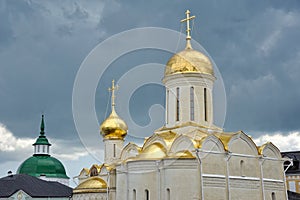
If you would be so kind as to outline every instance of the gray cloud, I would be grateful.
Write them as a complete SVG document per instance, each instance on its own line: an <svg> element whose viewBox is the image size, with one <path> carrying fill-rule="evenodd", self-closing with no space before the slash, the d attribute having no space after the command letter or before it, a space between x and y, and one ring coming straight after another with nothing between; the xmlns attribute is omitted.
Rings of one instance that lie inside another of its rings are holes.
<svg viewBox="0 0 300 200"><path fill-rule="evenodd" d="M36 138L39 131L40 113L45 112L47 135L52 138L71 141L76 145L81 147L74 125L71 110L73 82L80 64L91 50L100 42L112 35L131 28L147 26L155 26L169 28L179 31L181 26L178 21L184 17L184 11L188 9L197 16L194 26L193 37L205 47L219 67L225 82L228 101L227 118L224 130L236 131L241 129L257 137L268 132L283 131L282 135L299 130L300 92L298 88L300 71L299 69L300 51L299 43L300 27L299 17L300 13L300 4L298 0L282 1L260 1L256 4L248 1L221 1L217 0L201 1L175 1L171 2L163 1L156 2L140 1L134 3L118 1L72 1L6 0L0 2L0 100L0 122L4 124L18 137ZM126 55L112 65L100 81L96 97L98 118L103 120L108 97L107 89L112 78L117 78L134 66L148 62L166 63L170 55L165 53L147 51ZM149 120L147 109L151 104L163 102L163 91L154 93L155 88L144 88L145 92L137 91L130 100L132 117L141 125L147 124ZM154 95L142 105L141 100L145 93ZM6 160L13 155L7 154Z"/></svg>

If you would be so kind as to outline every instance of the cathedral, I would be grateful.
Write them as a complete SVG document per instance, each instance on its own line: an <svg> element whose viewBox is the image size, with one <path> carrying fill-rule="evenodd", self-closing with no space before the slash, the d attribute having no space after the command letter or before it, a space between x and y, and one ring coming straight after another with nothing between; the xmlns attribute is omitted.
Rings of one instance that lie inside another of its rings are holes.
<svg viewBox="0 0 300 200"><path fill-rule="evenodd" d="M83 168L78 177L79 184L73 191L73 200L79 199L142 200L251 200L282 200L287 199L283 161L279 149L270 142L258 147L249 136L242 131L234 132L226 132L221 128L214 125L213 106L213 90L215 78L212 62L205 54L192 48L190 22L196 16L190 16L190 12L186 11L186 18L180 21L187 23L186 36L186 48L171 57L166 64L163 82L166 93L165 125L146 138L141 146L131 142L124 144L128 128L125 122L118 115L115 109L115 94L116 88L114 80L110 89L111 93L111 115L101 123L100 130L104 143L104 163L95 164L88 168Z"/></svg>

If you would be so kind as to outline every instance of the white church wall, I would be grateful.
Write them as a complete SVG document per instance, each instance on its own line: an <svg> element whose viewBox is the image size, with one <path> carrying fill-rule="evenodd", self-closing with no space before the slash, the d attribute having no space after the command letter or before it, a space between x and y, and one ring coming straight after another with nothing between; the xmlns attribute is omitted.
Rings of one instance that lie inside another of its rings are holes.
<svg viewBox="0 0 300 200"><path fill-rule="evenodd" d="M215 154L205 153L201 153L201 157L202 157L201 161L202 169L202 174L214 174L226 176L226 164L225 159L223 154Z"/></svg>
<svg viewBox="0 0 300 200"><path fill-rule="evenodd" d="M226 198L226 191L227 193L226 186L226 179L224 175L222 175L202 174L203 186L203 195L204 199L211 199L222 200Z"/></svg>
<svg viewBox="0 0 300 200"><path fill-rule="evenodd" d="M275 200L282 200L280 199L285 200L286 198L286 192L287 192L285 188L284 183L283 181L265 180L264 181L264 192L265 200L274 200L272 197L273 195L275 198Z"/></svg>
<svg viewBox="0 0 300 200"><path fill-rule="evenodd" d="M260 176L260 169L259 165L258 158L252 157L234 156L231 156L228 162L229 168L229 175L232 176L250 177L254 177L259 178Z"/></svg>
<svg viewBox="0 0 300 200"><path fill-rule="evenodd" d="M170 153L175 154L178 152L183 151L189 151L191 152L195 150L194 145L192 141L189 137L182 135L180 136L174 140L172 145L170 149Z"/></svg>
<svg viewBox="0 0 300 200"><path fill-rule="evenodd" d="M166 199L167 195L169 190L170 198L171 200L194 199L198 199L201 197L200 184L199 167L197 163L196 159L166 159L162 161L161 170L162 178L161 195L162 199Z"/></svg>
<svg viewBox="0 0 300 200"><path fill-rule="evenodd" d="M119 159L120 157L123 146L124 141L122 140L104 140L105 150L105 156L104 154L105 163L111 163Z"/></svg>
<svg viewBox="0 0 300 200"><path fill-rule="evenodd" d="M284 176L283 170L283 166L282 161L274 160L269 160L265 159L263 163L262 162L263 176L264 178L278 180L283 180Z"/></svg>
<svg viewBox="0 0 300 200"><path fill-rule="evenodd" d="M107 200L107 194L105 193L82 193L80 194L73 194L72 199L73 200Z"/></svg>
<svg viewBox="0 0 300 200"><path fill-rule="evenodd" d="M127 184L127 167L123 165L118 165L116 171L117 169L116 176L116 199L126 199L127 197L127 189L128 191Z"/></svg>
<svg viewBox="0 0 300 200"><path fill-rule="evenodd" d="M194 121L199 124L203 124L208 126L212 125L213 121L213 115L212 92L213 82L214 78L210 75L201 74L195 73L188 73L186 74L175 74L165 78L164 80L166 88L166 96L167 94L166 103L166 115L167 127L173 127L190 121ZM190 109L190 103L191 99L190 92L191 87L195 88L194 89L194 120L191 120ZM176 119L177 99L177 88L179 88L179 120ZM205 120L204 103L204 88L208 89L207 90L206 101L206 118Z"/></svg>
<svg viewBox="0 0 300 200"><path fill-rule="evenodd" d="M127 185L128 183L128 188L129 194L133 195L133 192L135 189L136 193L136 199L146 199L146 194L148 190L149 199L158 199L158 193L159 189L158 185L159 181L158 170L157 162L154 160L146 160L142 161L128 162L128 171L127 176L128 180Z"/></svg>

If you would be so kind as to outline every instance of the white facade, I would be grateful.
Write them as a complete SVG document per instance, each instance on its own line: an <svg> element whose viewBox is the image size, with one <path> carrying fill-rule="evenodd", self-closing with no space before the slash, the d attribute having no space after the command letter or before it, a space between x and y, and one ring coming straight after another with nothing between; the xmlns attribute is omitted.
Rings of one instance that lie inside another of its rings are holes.
<svg viewBox="0 0 300 200"><path fill-rule="evenodd" d="M181 125L188 122L193 122L209 127L213 126L213 103L212 94L213 84L215 77L208 74L190 73L184 74L176 74L172 76L168 76L163 79L166 89L166 127L170 128Z"/></svg>
<svg viewBox="0 0 300 200"><path fill-rule="evenodd" d="M80 194L73 194L72 199L73 200L107 200L107 194L105 193L82 193Z"/></svg>
<svg viewBox="0 0 300 200"><path fill-rule="evenodd" d="M111 200L225 200L283 200L287 197L283 166L284 159L282 159L280 152L272 143L267 143L261 146L256 146L252 139L241 131L237 132L225 132L213 124L213 99L212 92L215 79L212 65L207 56L192 49L190 43L189 27L187 30L188 34L186 49L172 57L167 64L163 82L166 88L166 106L165 125L145 140L143 145L139 146L133 143L129 143L119 151L112 147L120 147L124 144L120 141L105 139L105 160L110 166L101 165L98 176L107 182L107 198ZM82 182L90 176L91 171L83 170L78 178ZM188 10L186 21L191 20Z"/></svg>
<svg viewBox="0 0 300 200"><path fill-rule="evenodd" d="M111 140L107 139L104 139L104 145L105 151L104 162L108 164L114 163L118 161L119 161L120 156L122 149L124 145L124 140L120 139L115 139Z"/></svg>

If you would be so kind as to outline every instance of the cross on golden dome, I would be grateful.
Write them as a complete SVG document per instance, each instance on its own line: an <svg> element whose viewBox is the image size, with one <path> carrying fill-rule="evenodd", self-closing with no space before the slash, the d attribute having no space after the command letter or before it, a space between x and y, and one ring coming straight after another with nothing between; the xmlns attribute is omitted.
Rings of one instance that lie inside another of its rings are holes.
<svg viewBox="0 0 300 200"><path fill-rule="evenodd" d="M107 89L112 92L111 99L111 105L113 109L115 105L115 98L116 98L115 94L115 90L118 90L119 88L119 87L117 84L115 87L115 82L116 81L112 80L112 87Z"/></svg>
<svg viewBox="0 0 300 200"><path fill-rule="evenodd" d="M186 48L191 48L190 39L191 41L191 35L190 20L194 19L196 17L194 16L190 16L190 11L188 10L184 13L186 14L186 18L181 20L180 22L182 22L180 23L186 22L186 31L187 37L186 35L187 44Z"/></svg>
<svg viewBox="0 0 300 200"><path fill-rule="evenodd" d="M100 127L101 133L105 140L113 139L122 140L124 139L127 133L128 128L126 123L118 116L115 110L115 91L120 87L116 86L115 87L115 82L116 81L112 80L112 87L107 89L112 92L111 99L111 107L112 105L111 113L108 118L106 118L103 122Z"/></svg>

